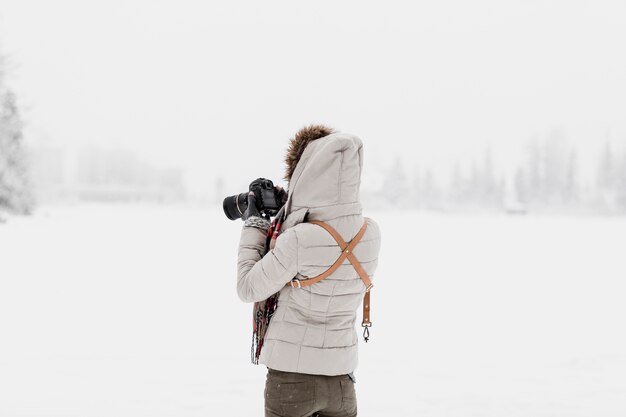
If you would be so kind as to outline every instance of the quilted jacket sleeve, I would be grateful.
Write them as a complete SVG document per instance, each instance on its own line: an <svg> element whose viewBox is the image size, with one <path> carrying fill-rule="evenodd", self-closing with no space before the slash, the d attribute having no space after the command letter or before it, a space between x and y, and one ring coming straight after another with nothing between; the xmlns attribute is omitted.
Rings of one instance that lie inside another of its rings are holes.
<svg viewBox="0 0 626 417"><path fill-rule="evenodd" d="M297 256L298 252L296 230L288 229L277 238L275 248L263 256L266 233L261 229L249 226L244 226L241 235L238 254L238 268L237 291L241 300L245 302L255 302L264 300L281 289L297 274L298 268Z"/></svg>

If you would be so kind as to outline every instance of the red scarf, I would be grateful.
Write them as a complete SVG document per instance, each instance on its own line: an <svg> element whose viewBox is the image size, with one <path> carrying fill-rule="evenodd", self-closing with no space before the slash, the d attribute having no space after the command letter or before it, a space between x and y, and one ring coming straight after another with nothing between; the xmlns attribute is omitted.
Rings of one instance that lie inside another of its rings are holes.
<svg viewBox="0 0 626 417"><path fill-rule="evenodd" d="M273 315L278 305L279 291L263 301L255 302L253 308L253 334L251 352L251 359L253 364L258 364L259 358L268 326ZM272 222L267 234L265 248L265 255L275 247L276 240L280 233L282 224L284 220L284 206L276 216Z"/></svg>

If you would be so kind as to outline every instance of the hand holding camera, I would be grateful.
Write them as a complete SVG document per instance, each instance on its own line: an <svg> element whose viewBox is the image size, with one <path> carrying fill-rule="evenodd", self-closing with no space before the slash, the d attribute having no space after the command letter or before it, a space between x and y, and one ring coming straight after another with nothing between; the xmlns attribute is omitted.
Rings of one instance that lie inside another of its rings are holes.
<svg viewBox="0 0 626 417"><path fill-rule="evenodd" d="M281 186L274 186L273 181L263 178L259 178L251 182L249 188L249 192L227 197L223 200L223 207L226 217L231 220L235 220L239 218L246 220L250 217L254 216L263 217L267 219L276 215L282 206L286 203L288 194Z"/></svg>

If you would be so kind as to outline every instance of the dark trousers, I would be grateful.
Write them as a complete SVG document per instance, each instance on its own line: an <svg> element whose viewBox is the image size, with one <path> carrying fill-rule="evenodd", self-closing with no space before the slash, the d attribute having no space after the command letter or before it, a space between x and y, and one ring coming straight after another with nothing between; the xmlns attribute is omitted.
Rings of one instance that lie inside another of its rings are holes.
<svg viewBox="0 0 626 417"><path fill-rule="evenodd" d="M278 371L268 368L265 390L265 417L357 417L357 404L354 383L348 375L330 376L304 374Z"/></svg>

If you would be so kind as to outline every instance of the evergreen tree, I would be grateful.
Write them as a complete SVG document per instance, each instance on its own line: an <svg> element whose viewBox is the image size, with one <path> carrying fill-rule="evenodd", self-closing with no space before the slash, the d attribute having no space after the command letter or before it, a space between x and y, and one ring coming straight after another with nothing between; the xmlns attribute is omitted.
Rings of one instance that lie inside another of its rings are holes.
<svg viewBox="0 0 626 417"><path fill-rule="evenodd" d="M531 192L529 183L528 178L529 177L524 167L518 166L515 173L514 182L514 186L516 201L526 206L530 201Z"/></svg>
<svg viewBox="0 0 626 417"><path fill-rule="evenodd" d="M544 198L544 184L543 161L543 157L541 147L537 142L533 142L528 148L528 162L529 166L527 172L529 176L528 183L529 184L528 191L528 200L530 204L537 205L542 203Z"/></svg>
<svg viewBox="0 0 626 417"><path fill-rule="evenodd" d="M411 198L409 190L408 180L402 161L400 157L396 157L392 166L388 170L384 180L382 192L386 199L393 207L400 208L405 208L409 207Z"/></svg>
<svg viewBox="0 0 626 417"><path fill-rule="evenodd" d="M422 189L423 200L425 204L425 208L428 209L440 210L443 206L443 200L442 191L437 183L437 181L431 169L427 169L424 175Z"/></svg>
<svg viewBox="0 0 626 417"><path fill-rule="evenodd" d="M414 165L411 178L409 181L409 196L410 204L415 208L422 209L424 208L423 193L423 175L421 169L419 165Z"/></svg>
<svg viewBox="0 0 626 417"><path fill-rule="evenodd" d="M601 191L608 191L612 190L615 184L615 174L614 159L611 145L610 141L606 140L602 154L600 158L598 169L597 184Z"/></svg>
<svg viewBox="0 0 626 417"><path fill-rule="evenodd" d="M564 196L564 200L567 205L572 206L576 205L579 201L579 176L578 157L576 151L572 149L570 152L567 165L565 184Z"/></svg>
<svg viewBox="0 0 626 417"><path fill-rule="evenodd" d="M485 151L481 182L481 204L493 208L501 208L502 206L504 195L504 181L502 178L498 179L495 172L493 161L491 148L487 148Z"/></svg>
<svg viewBox="0 0 626 417"><path fill-rule="evenodd" d="M447 199L449 204L452 208L457 209L462 206L466 203L466 199L465 180L462 173L459 161L456 161L454 165L449 186L449 189L447 193Z"/></svg>
<svg viewBox="0 0 626 417"><path fill-rule="evenodd" d="M24 214L30 213L33 202L27 177L27 169L26 154L23 143L23 125L14 93L4 86L3 80L2 61L0 61L0 207Z"/></svg>
<svg viewBox="0 0 626 417"><path fill-rule="evenodd" d="M626 213L626 152L623 152L621 156L618 161L616 161L613 178L614 184L614 189L616 200L616 205L618 210L623 213Z"/></svg>
<svg viewBox="0 0 626 417"><path fill-rule="evenodd" d="M619 190L618 180L619 174L619 168L616 159L613 154L612 146L609 140L606 141L598 163L597 176L596 183L598 200L602 209L613 211L616 207Z"/></svg>

